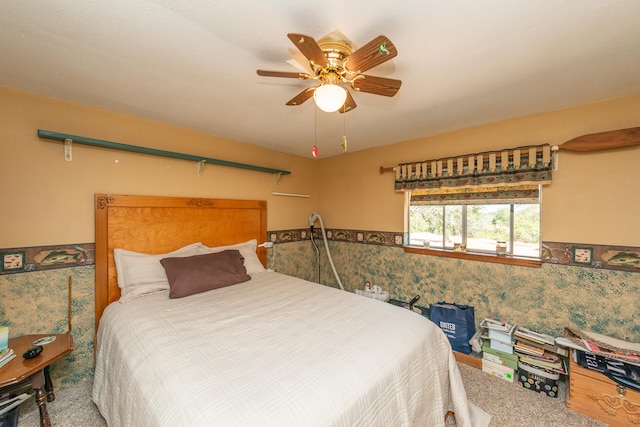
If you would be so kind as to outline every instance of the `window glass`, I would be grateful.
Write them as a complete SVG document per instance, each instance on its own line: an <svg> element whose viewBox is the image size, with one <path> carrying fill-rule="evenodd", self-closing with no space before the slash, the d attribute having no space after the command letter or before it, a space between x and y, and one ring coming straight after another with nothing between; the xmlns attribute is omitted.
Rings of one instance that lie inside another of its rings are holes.
<svg viewBox="0 0 640 427"><path fill-rule="evenodd" d="M506 203L502 202L490 203L485 200L482 204L438 204L424 205L417 202L409 205L409 245L440 249L454 249L454 243L462 243L466 245L466 251L473 252L496 253L496 246L504 242L507 254L517 256L539 258L541 237L540 226L540 203L534 203Z"/></svg>
<svg viewBox="0 0 640 427"><path fill-rule="evenodd" d="M467 205L467 251L495 252L497 241L509 242L510 230L510 205L506 204L497 204L493 205Z"/></svg>
<svg viewBox="0 0 640 427"><path fill-rule="evenodd" d="M445 224L445 248L449 249L453 249L455 243L463 243L463 210L461 205L445 205L445 214L444 218Z"/></svg>
<svg viewBox="0 0 640 427"><path fill-rule="evenodd" d="M514 207L514 235L513 254L518 256L535 257L540 258L540 204L516 204Z"/></svg>
<svg viewBox="0 0 640 427"><path fill-rule="evenodd" d="M413 246L419 246L439 248L443 248L443 215L444 211L443 206L420 206L412 205L410 208L410 221L409 244Z"/></svg>

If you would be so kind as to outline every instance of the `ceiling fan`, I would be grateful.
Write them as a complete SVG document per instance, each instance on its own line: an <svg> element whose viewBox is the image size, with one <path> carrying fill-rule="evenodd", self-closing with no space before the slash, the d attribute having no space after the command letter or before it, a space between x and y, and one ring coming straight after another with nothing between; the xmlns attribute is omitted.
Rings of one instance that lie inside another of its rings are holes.
<svg viewBox="0 0 640 427"><path fill-rule="evenodd" d="M345 113L354 109L358 106L347 88L349 86L356 91L391 97L395 95L403 82L399 80L362 74L364 72L393 58L398 54L394 44L385 36L381 35L354 51L351 43L339 32L335 31L317 41L312 37L300 34L290 33L288 37L309 62L310 73L296 72L288 72L257 70L257 74L261 76L272 77L295 78L303 80L313 79L319 81L319 85L307 88L288 101L286 105L295 106L300 105L313 96L316 103L323 111Z"/></svg>

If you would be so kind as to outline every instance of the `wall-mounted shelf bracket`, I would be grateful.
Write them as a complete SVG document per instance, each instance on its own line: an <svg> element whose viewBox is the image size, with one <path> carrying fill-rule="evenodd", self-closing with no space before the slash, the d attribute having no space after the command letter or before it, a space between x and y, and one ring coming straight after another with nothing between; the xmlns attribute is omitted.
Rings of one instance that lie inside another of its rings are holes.
<svg viewBox="0 0 640 427"><path fill-rule="evenodd" d="M61 141L65 143L65 160L71 160L71 141L75 142L74 143L124 151L139 153L171 158L194 161L198 162L198 174L200 174L205 162L218 165L245 169L281 175L287 175L292 173L289 171L276 169L228 161L212 158L156 149L90 138L42 130L38 130L37 133L40 138L52 140ZM69 154L67 157L67 144L69 148Z"/></svg>
<svg viewBox="0 0 640 427"><path fill-rule="evenodd" d="M67 137L64 141L64 157L66 161L72 161L72 139L68 138Z"/></svg>
<svg viewBox="0 0 640 427"><path fill-rule="evenodd" d="M197 172L198 176L201 176L202 174L203 169L206 162L205 160L201 160L197 162Z"/></svg>
<svg viewBox="0 0 640 427"><path fill-rule="evenodd" d="M282 174L283 173L278 172L276 174L275 172L273 176L274 184L275 185L277 185Z"/></svg>

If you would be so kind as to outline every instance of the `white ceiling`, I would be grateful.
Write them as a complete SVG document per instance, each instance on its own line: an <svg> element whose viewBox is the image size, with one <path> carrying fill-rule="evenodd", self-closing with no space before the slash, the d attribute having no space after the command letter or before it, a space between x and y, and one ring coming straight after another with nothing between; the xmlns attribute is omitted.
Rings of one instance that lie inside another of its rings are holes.
<svg viewBox="0 0 640 427"><path fill-rule="evenodd" d="M310 158L312 145L317 144L322 158L341 154L340 140L346 128L349 152L422 137L482 124L640 92L640 0L368 0L337 2L298 0L82 0L4 0L0 2L0 85L155 120ZM335 29L342 32L358 47L382 33L393 40L399 56L365 73L403 80L401 90L392 98L363 93L354 93L358 108L346 114L317 112L312 100L293 108L284 104L313 81L259 77L255 69L298 71L287 62L297 51L286 33L303 33L318 39ZM68 134L69 129L47 129Z"/></svg>

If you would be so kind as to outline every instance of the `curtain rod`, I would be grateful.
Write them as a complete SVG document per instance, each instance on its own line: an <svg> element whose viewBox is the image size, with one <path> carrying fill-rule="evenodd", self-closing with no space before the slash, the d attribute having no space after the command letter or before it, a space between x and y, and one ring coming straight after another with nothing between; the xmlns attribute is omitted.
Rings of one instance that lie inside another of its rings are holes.
<svg viewBox="0 0 640 427"><path fill-rule="evenodd" d="M125 151L178 159L215 164L219 165L271 173L278 175L290 175L291 171L282 170L228 161L212 158L162 150L108 141L78 136L42 130L38 130L37 133L40 138L65 142L65 140L70 140L75 143Z"/></svg>

